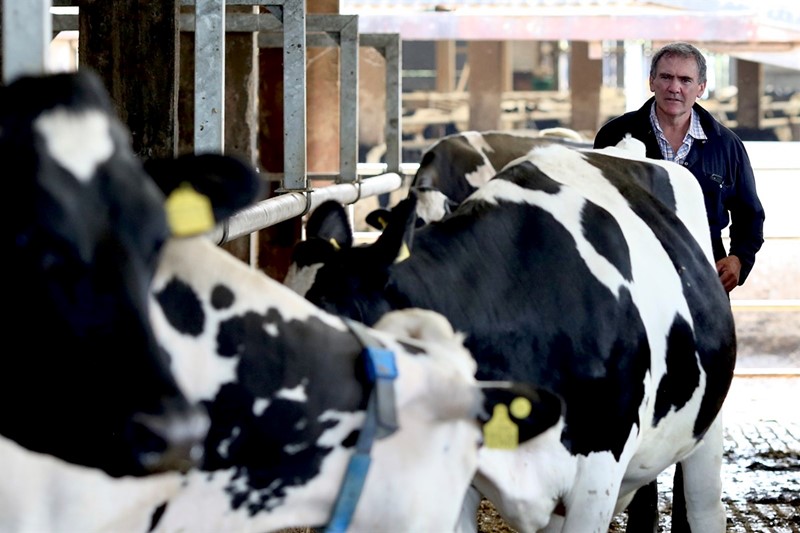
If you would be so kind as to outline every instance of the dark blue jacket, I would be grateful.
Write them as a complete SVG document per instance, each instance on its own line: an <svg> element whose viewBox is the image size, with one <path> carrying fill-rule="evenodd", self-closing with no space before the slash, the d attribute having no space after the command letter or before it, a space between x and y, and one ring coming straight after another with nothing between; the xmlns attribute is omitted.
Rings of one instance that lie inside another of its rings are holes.
<svg viewBox="0 0 800 533"><path fill-rule="evenodd" d="M715 260L726 256L722 238L722 230L730 224L730 254L738 256L742 265L739 281L739 286L744 283L754 264L756 255L763 243L763 227L765 213L757 194L753 170L742 141L730 130L714 119L710 113L695 102L694 107L708 140L695 141L683 165L688 168L700 183L705 199ZM640 109L626 113L607 122L598 132L594 141L594 147L599 148L616 145L628 133L645 143L647 158L663 159L656 137L650 122L650 111L654 98L651 97Z"/></svg>

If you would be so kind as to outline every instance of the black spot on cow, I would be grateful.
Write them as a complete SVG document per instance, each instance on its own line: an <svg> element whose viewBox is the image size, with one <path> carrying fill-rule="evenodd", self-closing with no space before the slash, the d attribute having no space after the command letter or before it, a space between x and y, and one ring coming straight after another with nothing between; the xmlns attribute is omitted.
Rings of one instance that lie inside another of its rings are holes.
<svg viewBox="0 0 800 533"><path fill-rule="evenodd" d="M423 355L427 353L424 349L416 345L401 341L399 343L407 352L413 355Z"/></svg>
<svg viewBox="0 0 800 533"><path fill-rule="evenodd" d="M235 300L235 295L226 285L216 285L212 290L210 302L213 308L219 310L228 308L232 306Z"/></svg>
<svg viewBox="0 0 800 533"><path fill-rule="evenodd" d="M666 365L667 369L658 386L653 421L654 426L674 408L679 409L685 405L699 386L700 370L694 355L695 349L694 334L691 327L682 316L676 315L667 337L667 348Z"/></svg>
<svg viewBox="0 0 800 533"><path fill-rule="evenodd" d="M147 531L150 532L155 530L164 514L166 510L167 506L167 501L155 508L151 516L150 524Z"/></svg>
<svg viewBox="0 0 800 533"><path fill-rule="evenodd" d="M581 217L582 231L584 236L597 252L610 262L620 273L626 281L632 281L633 277L629 246L619 225L614 217L605 209L591 202L585 202ZM602 231L597 230L602 227Z"/></svg>
<svg viewBox="0 0 800 533"><path fill-rule="evenodd" d="M537 190L551 194L557 194L563 186L543 172L531 162L527 161L503 171L503 179L529 190Z"/></svg>
<svg viewBox="0 0 800 533"><path fill-rule="evenodd" d="M674 213L677 208L677 203L674 190L671 183L669 173L666 169L658 165L627 159L625 165L619 165L619 159L605 154L593 153L585 153L585 157L588 162L599 169L608 180L620 189L623 194L629 190L629 185L634 184L642 188L656 198L668 209Z"/></svg>
<svg viewBox="0 0 800 533"><path fill-rule="evenodd" d="M189 285L179 279L173 278L159 291L155 293L156 300L160 305L167 320L174 329L184 334L197 337L204 331L205 315L200 301L198 297Z"/></svg>
<svg viewBox="0 0 800 533"><path fill-rule="evenodd" d="M362 346L352 333L332 328L316 318L287 321L276 308L268 308L262 313L251 311L220 321L217 337L217 347L220 357L237 358L236 379L221 386L215 398L206 405L211 421L203 470L220 470L243 465L226 489L233 509L245 508L251 514L280 504L288 488L302 485L320 474L322 463L331 449L319 444L320 435L339 423L335 418L321 419L323 412L346 413L366 408L367 394L370 390L363 367Z"/></svg>

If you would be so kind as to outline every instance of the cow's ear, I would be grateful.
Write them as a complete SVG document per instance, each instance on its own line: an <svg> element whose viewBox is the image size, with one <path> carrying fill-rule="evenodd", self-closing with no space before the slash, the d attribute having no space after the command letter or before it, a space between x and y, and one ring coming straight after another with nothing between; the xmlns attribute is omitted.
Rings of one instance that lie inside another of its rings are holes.
<svg viewBox="0 0 800 533"><path fill-rule="evenodd" d="M405 199L401 200L396 206L391 209L388 223L380 236L371 247L383 260L387 264L401 261L408 258L412 246L416 220L417 194L412 190Z"/></svg>
<svg viewBox="0 0 800 533"><path fill-rule="evenodd" d="M322 203L310 213L305 226L307 240L316 239L321 239L330 243L337 249L345 249L353 247L353 233L345 207L341 203L331 200Z"/></svg>
<svg viewBox="0 0 800 533"><path fill-rule="evenodd" d="M479 382L484 397L483 411L478 418L483 425L484 445L491 448L514 449L521 443L534 438L555 425L564 414L564 403L560 397L546 389L534 388L524 384L508 382Z"/></svg>
<svg viewBox="0 0 800 533"><path fill-rule="evenodd" d="M435 151L429 149L423 156L418 169L412 181L411 188L434 188L439 181L438 176L438 167L433 163L436 156Z"/></svg>
<svg viewBox="0 0 800 533"><path fill-rule="evenodd" d="M379 208L374 210L367 214L365 218L365 222L370 226L378 230L384 230L389 220L390 215L390 211L384 208Z"/></svg>
<svg viewBox="0 0 800 533"><path fill-rule="evenodd" d="M263 185L255 168L236 156L217 154L188 154L175 158L165 158L151 159L144 164L146 170L167 197L179 189L188 190L187 185L210 202L215 222L221 221L258 200L263 192Z"/></svg>

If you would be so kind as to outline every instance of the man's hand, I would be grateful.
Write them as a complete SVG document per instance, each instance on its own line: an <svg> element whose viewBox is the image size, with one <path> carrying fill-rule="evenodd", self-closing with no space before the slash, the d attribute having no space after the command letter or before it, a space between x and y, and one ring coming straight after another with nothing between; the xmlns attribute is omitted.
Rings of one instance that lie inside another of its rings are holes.
<svg viewBox="0 0 800 533"><path fill-rule="evenodd" d="M716 261L716 268L721 282L727 293L730 293L738 284L741 268L741 263L737 256L732 255Z"/></svg>

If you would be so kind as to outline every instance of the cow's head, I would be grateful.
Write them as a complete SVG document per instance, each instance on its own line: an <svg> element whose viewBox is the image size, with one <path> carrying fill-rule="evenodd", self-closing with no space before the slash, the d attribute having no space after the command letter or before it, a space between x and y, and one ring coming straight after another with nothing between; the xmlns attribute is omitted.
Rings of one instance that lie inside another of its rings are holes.
<svg viewBox="0 0 800 533"><path fill-rule="evenodd" d="M7 226L11 246L9 345L0 363L0 396L3 414L0 418L0 434L33 451L50 454L71 463L102 469L111 476L140 475L159 470L183 469L194 463L208 423L203 411L189 404L169 371L169 362L154 337L148 317L148 292L162 245L170 236L162 195L131 150L129 133L113 114L111 103L98 78L85 70L80 73L21 78L0 91L0 156L13 171L5 173L14 209Z"/></svg>
<svg viewBox="0 0 800 533"><path fill-rule="evenodd" d="M370 324L390 309L385 304L384 293L389 276L391 266L407 258L412 246L416 224L417 193L412 189L407 197L400 202L390 211L385 211L385 225L380 237L371 245L353 246L352 234L344 207L335 201L324 202L310 214L306 226L306 240L298 243L293 251L292 260L284 284L324 309L346 315Z"/></svg>

